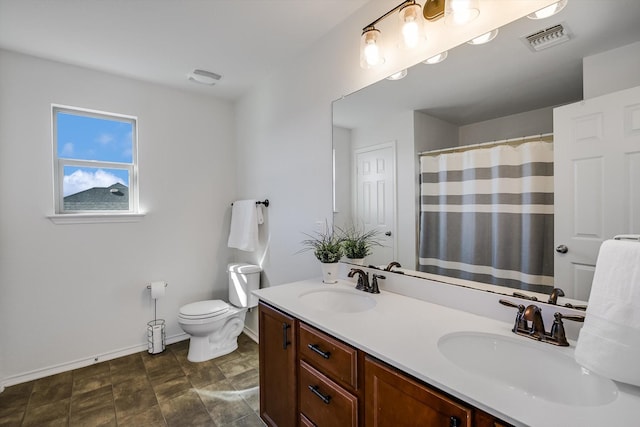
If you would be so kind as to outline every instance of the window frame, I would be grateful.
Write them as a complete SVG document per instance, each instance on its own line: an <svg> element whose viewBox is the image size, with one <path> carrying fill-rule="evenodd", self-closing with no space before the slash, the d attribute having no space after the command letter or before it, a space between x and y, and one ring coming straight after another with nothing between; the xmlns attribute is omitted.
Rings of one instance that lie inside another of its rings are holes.
<svg viewBox="0 0 640 427"><path fill-rule="evenodd" d="M138 118L134 116L57 104L51 104L53 162L54 214L51 218L55 223L55 218L85 217L81 222L103 222L106 216L114 218L139 215L138 156ZM81 116L128 123L132 125L132 163L127 163L92 160L83 160L58 157L58 131L57 116L59 112ZM128 192L128 210L64 210L64 194L63 183L65 167L82 167L127 170L129 175ZM96 218L100 221L87 221L87 219Z"/></svg>

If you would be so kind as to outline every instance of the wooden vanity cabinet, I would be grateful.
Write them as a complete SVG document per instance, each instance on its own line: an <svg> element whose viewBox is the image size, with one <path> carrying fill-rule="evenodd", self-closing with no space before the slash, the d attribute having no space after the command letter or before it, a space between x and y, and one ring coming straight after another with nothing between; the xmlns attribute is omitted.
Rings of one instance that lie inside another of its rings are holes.
<svg viewBox="0 0 640 427"><path fill-rule="evenodd" d="M268 426L291 427L297 426L298 420L297 395L297 336L298 320L264 304L259 303L259 365L260 387L260 416Z"/></svg>
<svg viewBox="0 0 640 427"><path fill-rule="evenodd" d="M404 427L424 426L445 427L508 427L508 425L490 415L445 394L339 340L261 302L259 307L260 353L260 416L270 426L359 427Z"/></svg>

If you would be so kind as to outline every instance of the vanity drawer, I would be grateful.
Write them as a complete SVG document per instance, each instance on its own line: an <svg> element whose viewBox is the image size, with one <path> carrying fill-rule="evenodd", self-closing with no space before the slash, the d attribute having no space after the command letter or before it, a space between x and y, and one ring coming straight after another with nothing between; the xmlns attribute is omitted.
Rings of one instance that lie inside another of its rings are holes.
<svg viewBox="0 0 640 427"><path fill-rule="evenodd" d="M309 421L318 427L353 426L358 426L358 398L328 378L308 364L301 360L299 375L299 392L301 419L305 418L305 423Z"/></svg>
<svg viewBox="0 0 640 427"><path fill-rule="evenodd" d="M338 383L353 390L357 390L358 386L357 369L357 350L343 343L308 325L301 323L299 333L299 357L304 360Z"/></svg>

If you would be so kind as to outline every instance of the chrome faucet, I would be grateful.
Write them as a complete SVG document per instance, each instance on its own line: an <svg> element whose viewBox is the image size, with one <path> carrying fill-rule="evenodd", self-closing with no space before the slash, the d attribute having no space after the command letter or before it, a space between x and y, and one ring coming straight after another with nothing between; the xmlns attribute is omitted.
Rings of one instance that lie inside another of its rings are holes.
<svg viewBox="0 0 640 427"><path fill-rule="evenodd" d="M357 274L358 276L356 288L357 290L361 290L368 291L369 287L369 277L367 272L365 272L361 269L351 269L348 274L348 277L351 278Z"/></svg>
<svg viewBox="0 0 640 427"><path fill-rule="evenodd" d="M387 271L392 271L392 268L395 267L401 268L401 264L396 261L391 261L384 270Z"/></svg>

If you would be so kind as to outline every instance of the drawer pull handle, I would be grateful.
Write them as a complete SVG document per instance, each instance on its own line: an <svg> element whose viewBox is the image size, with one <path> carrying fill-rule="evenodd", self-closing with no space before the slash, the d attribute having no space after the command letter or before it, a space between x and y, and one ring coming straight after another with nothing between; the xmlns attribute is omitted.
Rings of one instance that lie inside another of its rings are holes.
<svg viewBox="0 0 640 427"><path fill-rule="evenodd" d="M282 326L282 340L283 350L286 350L288 346L290 343L288 340L287 334L288 330L290 327L291 326L286 323L283 323Z"/></svg>
<svg viewBox="0 0 640 427"><path fill-rule="evenodd" d="M311 392L312 392L318 397L326 404L330 404L331 396L322 394L319 390L318 386L314 386L310 385L308 387Z"/></svg>
<svg viewBox="0 0 640 427"><path fill-rule="evenodd" d="M315 344L308 344L308 348L315 352L323 357L323 358L328 359L330 358L331 353L327 351L328 352L323 351Z"/></svg>

